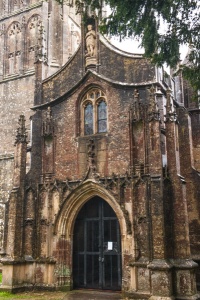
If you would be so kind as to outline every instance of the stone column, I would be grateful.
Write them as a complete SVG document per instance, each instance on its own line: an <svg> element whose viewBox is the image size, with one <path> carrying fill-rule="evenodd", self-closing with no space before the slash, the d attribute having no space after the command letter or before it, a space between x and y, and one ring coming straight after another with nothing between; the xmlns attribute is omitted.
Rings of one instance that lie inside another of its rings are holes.
<svg viewBox="0 0 200 300"><path fill-rule="evenodd" d="M25 17L22 17L21 26L21 45L20 49L21 48L19 60L19 73L20 75L24 73L24 65L26 53L25 52L25 45L27 37L26 36L26 22Z"/></svg>
<svg viewBox="0 0 200 300"><path fill-rule="evenodd" d="M144 115L142 114L143 106L141 109L141 105L138 91L136 90L135 89L133 96L133 100L131 105L130 114L130 154L131 168L134 169L134 173L137 172L136 170L140 169L141 165L144 166L145 162L145 158L144 139Z"/></svg>
<svg viewBox="0 0 200 300"><path fill-rule="evenodd" d="M35 219L35 194L32 188L28 188L30 189L26 192L24 214L24 237L23 241L24 247L24 252L25 258L29 259L28 260L32 259L34 255L33 251L35 242L34 239Z"/></svg>
<svg viewBox="0 0 200 300"><path fill-rule="evenodd" d="M145 148L146 130L145 122L147 106L140 101L138 90L134 90L133 99L130 112L130 152L131 170L133 177L133 206L134 240L135 246L134 261L130 264L133 268L131 271L133 278L136 277L136 291L134 294L139 298L150 294L150 272L147 267L149 260L150 254L149 209L148 201L149 187L148 164L146 157L146 146Z"/></svg>
<svg viewBox="0 0 200 300"><path fill-rule="evenodd" d="M13 184L14 188L21 188L24 183L24 180L26 172L26 162L27 142L27 134L25 126L25 118L22 114L19 119L19 123L20 127L17 130L17 132L15 144L15 150L14 169Z"/></svg>
<svg viewBox="0 0 200 300"><path fill-rule="evenodd" d="M70 36L71 34L70 29L69 18L68 20L69 11L70 7L65 4L63 4L63 33L62 31L63 35L62 37L63 41L63 51L62 64L66 63L68 60L70 56L71 58L72 52L71 54Z"/></svg>
<svg viewBox="0 0 200 300"><path fill-rule="evenodd" d="M186 183L187 208L188 212L189 226L190 246L191 256L199 265L197 273L197 286L200 287L200 256L199 249L200 231L199 208L200 183L200 178L197 171L194 167L193 146L191 124L191 120L187 110L183 107L178 107L177 111L179 119L180 128L179 132L180 160L180 166L181 174L185 177Z"/></svg>
<svg viewBox="0 0 200 300"><path fill-rule="evenodd" d="M26 162L27 140L27 135L25 125L25 119L22 114L19 119L19 127L17 131L15 146L14 170L13 181L13 187L10 198L8 204L6 219L7 219L7 231L6 238L7 236L6 247L6 252L7 256L13 259L21 258L22 254L22 247L23 215L23 207L24 185L24 181L26 173Z"/></svg>
<svg viewBox="0 0 200 300"><path fill-rule="evenodd" d="M148 138L146 141L148 144L148 157L150 180L148 204L149 206L149 211L150 243L150 262L148 266L150 270L151 286L151 293L152 295L150 299L158 299L160 296L163 299L172 299L172 286L171 265L165 260L165 243L164 239L165 235L164 230L164 220L163 197L163 183L162 166L161 143L161 128L160 117L156 100L155 88L151 87L149 91L149 97L147 119L148 125Z"/></svg>
<svg viewBox="0 0 200 300"><path fill-rule="evenodd" d="M45 189L42 188L39 193L39 202L37 220L38 232L37 251L37 256L41 259L46 259L48 255L47 251L48 247L48 239L49 215L49 209L48 211L49 203L49 190Z"/></svg>
<svg viewBox="0 0 200 300"><path fill-rule="evenodd" d="M62 55L63 54L59 51L62 50L61 43L61 39L60 37L59 30L61 31L61 23L64 22L60 19L59 8L60 10L60 5L54 1L51 0L49 4L49 17L48 19L49 23L48 30L49 30L48 34L49 38L48 47L48 58L49 62L48 62L50 67L48 76L49 75L50 75L57 71L60 66L60 55Z"/></svg>
<svg viewBox="0 0 200 300"><path fill-rule="evenodd" d="M37 57L36 59L35 66L35 81L34 98L34 105L38 105L42 104L42 77L43 63L41 58Z"/></svg>
<svg viewBox="0 0 200 300"><path fill-rule="evenodd" d="M190 248L188 215L186 195L186 191L185 180L180 174L179 142L178 135L178 124L176 116L176 112L172 102L171 91L167 90L166 119L166 131L167 153L168 169L172 187L172 194L173 222L173 258L171 261L175 269L175 293L176 299L196 299L197 295L196 294L195 269L197 265L191 258Z"/></svg>
<svg viewBox="0 0 200 300"><path fill-rule="evenodd" d="M10 13L11 9L10 8L10 1L9 0L5 0L4 9L4 14L6 14Z"/></svg>
<svg viewBox="0 0 200 300"><path fill-rule="evenodd" d="M43 139L43 151L42 156L43 166L43 175L48 181L51 180L52 176L54 172L54 145L53 132L54 134L53 125L52 112L50 107L49 106L43 118L43 133L42 131Z"/></svg>

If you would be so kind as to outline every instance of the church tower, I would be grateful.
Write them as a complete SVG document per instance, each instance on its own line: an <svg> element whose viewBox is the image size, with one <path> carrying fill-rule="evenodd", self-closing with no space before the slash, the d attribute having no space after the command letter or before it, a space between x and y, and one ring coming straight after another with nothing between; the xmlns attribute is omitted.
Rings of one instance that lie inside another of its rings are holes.
<svg viewBox="0 0 200 300"><path fill-rule="evenodd" d="M81 25L81 43L74 55L57 72L53 72L57 65L61 64L62 52L58 56L56 48L49 44L49 61L44 61L43 48L38 46L34 77L35 86L32 108L32 130L31 145L27 143L27 128L24 115L20 116L15 145L14 174L12 190L6 208L6 226L4 244L5 255L1 260L3 267L3 279L1 287L14 291L24 288L63 289L69 290L74 288L120 290L126 297L138 299L164 300L181 299L198 299L195 271L199 266L199 256L198 243L193 238L198 234L199 224L193 211L198 202L197 193L191 199L187 184L199 192L199 183L198 172L192 168L192 150L189 146L183 149L184 139L191 140L188 117L183 108L175 99L171 89L171 81L166 82L162 72L141 55L127 53L115 48L99 33L97 19L94 13L90 13ZM30 170L26 172L26 151L31 147ZM61 9L55 4L45 3L50 11ZM50 28L49 33L59 43L59 38L54 36L56 28ZM54 22L56 18L50 14L49 18ZM191 231L193 223L197 228ZM19 27L14 27L17 33Z"/></svg>
<svg viewBox="0 0 200 300"><path fill-rule="evenodd" d="M12 175L14 167L14 140L18 117L20 114L25 116L28 136L26 172L30 166L31 136L31 118L32 112L30 109L34 104L34 98L38 96L39 81L42 80L58 71L70 58L80 44L80 15L76 14L75 8L67 5L61 5L57 2L53 0L44 1L32 0L2 0L0 4L0 105L0 126L1 138L0 153L0 179L1 183L0 192L0 247L3 252L2 238L3 240L5 204L8 200L12 184Z"/></svg>
<svg viewBox="0 0 200 300"><path fill-rule="evenodd" d="M199 240L200 234L199 207L200 179L196 161L197 155L193 148L190 121L190 117L182 102L178 102L171 77L166 77L162 69L155 66L141 54L132 54L117 49L99 33L97 16L90 11L81 26L81 39L79 39L79 27L75 20L74 10L67 6L60 6L55 2L14 2L5 7L7 15L3 17L4 23L11 19L12 23L5 26L1 37L5 46L3 50L2 87L2 117L6 110L8 118L1 118L8 125L3 127L4 151L1 161L9 171L3 180L10 188L9 199L6 203L6 222L2 258L3 278L1 288L15 291L28 288L69 290L77 288L121 291L126 298L157 300L184 299L190 300L199 299L197 277L200 264ZM13 161L11 142L16 114L19 114L15 144L15 154ZM76 51L75 41L80 44Z"/></svg>

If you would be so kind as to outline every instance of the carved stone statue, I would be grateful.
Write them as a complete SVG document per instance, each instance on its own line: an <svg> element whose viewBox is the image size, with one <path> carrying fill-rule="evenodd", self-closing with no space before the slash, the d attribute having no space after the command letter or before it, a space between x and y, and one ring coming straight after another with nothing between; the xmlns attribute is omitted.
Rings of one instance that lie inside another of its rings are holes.
<svg viewBox="0 0 200 300"><path fill-rule="evenodd" d="M93 27L90 23L87 27L88 29L88 31L86 35L86 44L87 52L86 56L93 57L95 53L95 46L96 34L94 30L93 31Z"/></svg>

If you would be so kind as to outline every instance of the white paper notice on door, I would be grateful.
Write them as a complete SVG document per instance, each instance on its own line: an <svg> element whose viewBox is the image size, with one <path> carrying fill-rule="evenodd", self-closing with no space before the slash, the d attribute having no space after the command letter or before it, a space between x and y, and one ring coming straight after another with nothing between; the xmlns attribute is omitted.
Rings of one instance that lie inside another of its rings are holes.
<svg viewBox="0 0 200 300"><path fill-rule="evenodd" d="M108 250L113 250L113 242L109 241L108 244Z"/></svg>

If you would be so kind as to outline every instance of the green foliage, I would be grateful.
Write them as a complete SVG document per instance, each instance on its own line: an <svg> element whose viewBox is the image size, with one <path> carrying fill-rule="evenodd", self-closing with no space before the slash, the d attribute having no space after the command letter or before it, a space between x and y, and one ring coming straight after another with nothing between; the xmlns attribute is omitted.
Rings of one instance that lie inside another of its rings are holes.
<svg viewBox="0 0 200 300"><path fill-rule="evenodd" d="M65 1L69 4L77 6L79 12L84 5L86 14L89 6L93 10L98 9L101 13L103 2L110 6L111 10L110 15L102 20L102 24L100 28L103 34L117 35L121 38L130 37L135 37L141 40L141 45L145 50L145 56L153 61L152 62L158 65L165 63L172 68L176 68L180 61L180 47L183 43L191 46L193 52L189 56L187 66L184 66L183 71L184 76L188 79L195 90L200 89L199 75L200 71L200 3L198 0L104 0L56 0L60 2Z"/></svg>
<svg viewBox="0 0 200 300"><path fill-rule="evenodd" d="M18 299L29 299L33 298L32 295L28 294L15 294L8 292L4 291L0 291L0 300L9 299L13 300Z"/></svg>
<svg viewBox="0 0 200 300"><path fill-rule="evenodd" d="M2 291L1 293L0 291L0 299L2 299L7 298L5 299L13 297L13 295L11 293Z"/></svg>

